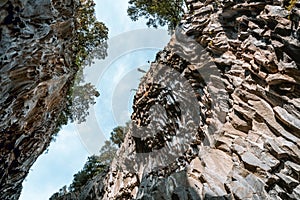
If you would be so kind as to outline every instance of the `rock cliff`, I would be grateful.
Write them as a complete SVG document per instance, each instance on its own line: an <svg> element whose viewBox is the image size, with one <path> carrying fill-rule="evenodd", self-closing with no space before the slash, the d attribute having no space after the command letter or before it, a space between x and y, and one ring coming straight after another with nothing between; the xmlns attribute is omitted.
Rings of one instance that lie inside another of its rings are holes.
<svg viewBox="0 0 300 200"><path fill-rule="evenodd" d="M286 9L291 2L284 0L263 1L245 0L187 0L190 10L185 16L166 48L158 54L150 69L142 80L134 100L132 119L132 125L107 175L101 174L89 182L80 195L75 196L71 194L66 199L258 199L300 199L300 69L300 56L299 1L290 1L296 2L291 10ZM21 184L35 160L48 146L60 112L64 107L66 94L74 76L76 69L71 68L72 56L71 49L73 22L74 0L29 0L25 1L11 0L4 0L0 2L1 58L0 78L1 82L0 137L0 199L18 199L21 189Z"/></svg>
<svg viewBox="0 0 300 200"><path fill-rule="evenodd" d="M86 191L86 198L92 197L102 199L242 199L300 199L300 58L299 1L295 3L292 10L288 11L289 1L220 0L216 1L206 0L195 1L189 0L190 13L186 14L167 47L158 54L150 69L141 82L134 101L131 127L106 178L96 184L90 194Z"/></svg>
<svg viewBox="0 0 300 200"><path fill-rule="evenodd" d="M0 101L0 176L0 199L18 199L22 186L22 182L28 173L29 169L38 157L48 146L52 136L55 131L59 115L61 111L65 106L67 93L74 78L77 70L72 64L73 57L72 44L74 30L74 11L76 6L76 2L71 0L2 0L0 3L0 28L1 32L0 39L0 79L1 83L0 92L1 96Z"/></svg>

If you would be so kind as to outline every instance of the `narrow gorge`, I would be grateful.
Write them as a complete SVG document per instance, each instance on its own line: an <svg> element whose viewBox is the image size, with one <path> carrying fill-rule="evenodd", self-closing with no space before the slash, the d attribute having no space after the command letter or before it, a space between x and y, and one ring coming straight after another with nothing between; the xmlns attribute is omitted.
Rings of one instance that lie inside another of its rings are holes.
<svg viewBox="0 0 300 200"><path fill-rule="evenodd" d="M189 10L184 16L166 47L158 53L149 70L142 79L134 98L131 127L109 170L96 176L85 185L80 193L54 196L51 199L141 199L145 200L224 199L242 200L247 199L295 199L300 199L300 29L300 1L278 0L257 1L251 0L186 0ZM30 167L41 153L48 147L60 113L65 105L68 90L77 70L72 68L72 41L74 1L68 0L11 1L5 0L0 2L1 10L1 70L0 150L1 154L0 199L18 199L22 182L28 173Z"/></svg>

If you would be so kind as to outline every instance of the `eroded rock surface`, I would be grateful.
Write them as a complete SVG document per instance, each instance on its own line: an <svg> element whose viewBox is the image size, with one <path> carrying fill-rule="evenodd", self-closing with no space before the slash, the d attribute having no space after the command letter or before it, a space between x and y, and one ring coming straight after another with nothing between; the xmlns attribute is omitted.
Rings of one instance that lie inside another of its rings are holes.
<svg viewBox="0 0 300 200"><path fill-rule="evenodd" d="M193 1L189 0L191 11L185 17L167 47L158 54L150 69L141 82L134 101L132 120L134 125L130 130L107 176L104 180L98 195L105 199L269 199L299 199L300 189L299 183L300 155L300 69L300 39L299 20L286 9L290 1L224 1ZM197 120L193 115L194 97L197 101ZM299 0L293 10L293 13L299 13ZM193 96L189 96L189 86L193 91ZM190 107L182 106L190 100Z"/></svg>
<svg viewBox="0 0 300 200"><path fill-rule="evenodd" d="M0 41L0 80L1 84L0 91L1 96L0 101L0 176L0 199L18 199L22 187L21 185L27 174L30 168L37 158L48 146L50 142L52 134L55 132L58 116L65 105L67 92L75 75L76 70L72 65L72 36L74 32L74 13L76 2L71 0L28 0L24 1L14 0L5 0L0 2Z"/></svg>
<svg viewBox="0 0 300 200"><path fill-rule="evenodd" d="M187 0L191 11L185 17L167 47L158 54L149 71L142 80L134 100L133 124L123 144L106 177L100 176L90 181L82 193L76 196L70 194L69 199L243 199L300 199L300 121L300 82L299 5L299 1L290 13L286 8L290 1L267 1L239 0L197 1ZM0 139L1 172L0 177L0 199L18 199L21 189L21 184L34 161L48 146L59 114L64 104L64 98L75 72L71 67L71 35L73 26L72 17L74 2L69 0L59 1L41 0L13 1L5 0L0 2L1 42L1 61L0 78L1 82Z"/></svg>

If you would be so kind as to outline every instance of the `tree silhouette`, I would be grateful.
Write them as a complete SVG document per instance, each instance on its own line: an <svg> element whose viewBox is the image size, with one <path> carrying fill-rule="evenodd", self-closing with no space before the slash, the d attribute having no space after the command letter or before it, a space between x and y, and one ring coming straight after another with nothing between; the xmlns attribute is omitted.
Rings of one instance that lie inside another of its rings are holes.
<svg viewBox="0 0 300 200"><path fill-rule="evenodd" d="M70 192L80 192L83 186L85 186L92 178L101 173L105 171L105 170L111 163L117 151L117 149L111 141L105 141L105 145L101 148L99 156L95 155L90 156L84 166L82 170L73 175L73 180L69 187L69 191L66 190L66 185L62 188L56 193L52 195L51 199L53 200L58 199L63 196L68 194Z"/></svg>
<svg viewBox="0 0 300 200"><path fill-rule="evenodd" d="M180 22L181 16L184 12L184 7L186 4L184 0L129 0L130 7L129 5L127 12L130 17L133 21L136 21L141 17L148 19L147 23L147 26L157 28L158 26L162 26L167 25L170 32L171 31L175 29L177 24Z"/></svg>

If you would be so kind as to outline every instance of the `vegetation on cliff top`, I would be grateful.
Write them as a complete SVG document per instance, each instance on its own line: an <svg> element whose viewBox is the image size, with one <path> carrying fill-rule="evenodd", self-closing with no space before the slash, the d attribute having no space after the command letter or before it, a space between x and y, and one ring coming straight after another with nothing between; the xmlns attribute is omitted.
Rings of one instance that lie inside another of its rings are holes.
<svg viewBox="0 0 300 200"><path fill-rule="evenodd" d="M76 50L76 63L79 67L84 66L90 65L94 59L104 59L107 55L107 49L108 29L104 23L97 21L95 14L95 2L92 0L80 0L80 5L77 10L76 15L76 33L77 39L75 44L73 45Z"/></svg>
<svg viewBox="0 0 300 200"><path fill-rule="evenodd" d="M75 69L77 70L77 74L67 95L66 107L61 113L57 121L57 127L55 132L58 133L62 126L67 124L70 120L72 122L76 121L79 123L84 122L86 117L89 113L88 112L90 105L95 104L95 98L99 96L100 94L92 84L84 82L83 73L83 68L86 66L91 65L94 59L104 59L107 55L107 49L108 29L104 23L97 21L95 14L95 2L92 0L80 0L80 3L76 10L75 16L76 18L75 29L75 38L73 46L74 52L74 60L73 64Z"/></svg>
<svg viewBox="0 0 300 200"><path fill-rule="evenodd" d="M170 32L175 29L178 24L179 23L184 12L184 7L186 6L186 2L183 0L129 0L130 7L129 5L127 12L130 17L133 21L137 21L138 19L142 17L148 20L146 24L147 24L147 26L156 28L159 26L163 26L167 25Z"/></svg>

